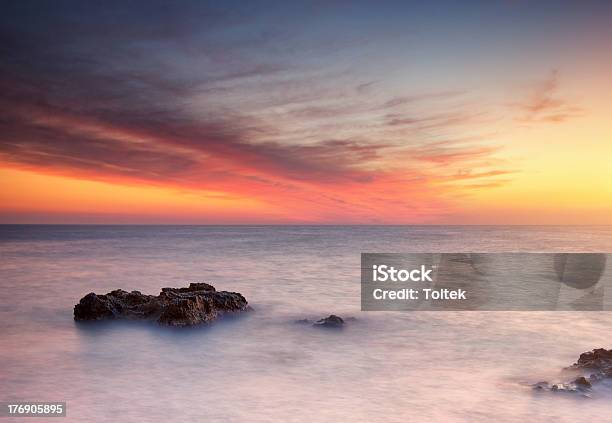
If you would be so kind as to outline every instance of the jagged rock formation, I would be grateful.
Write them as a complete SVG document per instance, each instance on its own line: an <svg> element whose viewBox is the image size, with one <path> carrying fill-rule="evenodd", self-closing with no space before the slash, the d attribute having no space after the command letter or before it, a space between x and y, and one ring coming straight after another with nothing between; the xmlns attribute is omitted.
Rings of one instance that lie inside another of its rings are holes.
<svg viewBox="0 0 612 423"><path fill-rule="evenodd" d="M539 382L533 385L534 389L543 390L573 392L581 393L586 395L596 383L606 378L612 378L612 350L607 350L602 348L581 354L577 362L567 369L574 370L579 370L585 374L567 382L559 383Z"/></svg>
<svg viewBox="0 0 612 423"><path fill-rule="evenodd" d="M138 291L127 292L120 289L101 295L90 293L83 297L74 308L74 319L78 321L113 319L134 319L155 320L162 325L175 326L189 326L204 323L209 323L225 313L234 313L249 310L248 301L239 293L223 291L218 291L211 285L204 283L191 283L189 287L179 288L162 288L161 293L157 296L143 294Z"/></svg>

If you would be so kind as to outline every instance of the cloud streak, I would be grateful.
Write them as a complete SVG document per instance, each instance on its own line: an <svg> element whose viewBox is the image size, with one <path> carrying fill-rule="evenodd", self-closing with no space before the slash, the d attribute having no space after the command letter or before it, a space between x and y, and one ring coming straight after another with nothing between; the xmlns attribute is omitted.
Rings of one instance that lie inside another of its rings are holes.
<svg viewBox="0 0 612 423"><path fill-rule="evenodd" d="M561 97L559 93L560 89L559 74L557 70L553 70L547 78L537 83L530 97L524 102L517 105L521 111L521 115L518 120L524 123L535 123L539 122L550 123L561 123L584 115L584 110L577 105L571 103Z"/></svg>
<svg viewBox="0 0 612 423"><path fill-rule="evenodd" d="M482 122L488 115L478 110L457 109L467 91L439 89L409 93L385 93L376 79L355 84L354 75L341 69L311 70L308 56L288 51L278 39L281 29L242 34L243 28L255 25L245 12L231 12L193 1L169 10L163 2L154 2L146 20L137 4L116 7L82 6L77 3L55 7L44 4L35 10L12 2L1 19L0 106L5 111L0 120L0 158L2 166L118 183L181 187L191 190L213 190L221 195L255 198L274 206L286 215L298 214L305 221L383 222L446 213L450 189L444 183L477 178L479 187L494 187L502 183L498 176L509 177L508 169L490 169L501 148L485 144L437 140L440 134ZM571 111L555 99L556 75L524 109L539 119L565 119ZM326 45L318 39L309 44L314 50ZM421 202L404 200L407 195Z"/></svg>

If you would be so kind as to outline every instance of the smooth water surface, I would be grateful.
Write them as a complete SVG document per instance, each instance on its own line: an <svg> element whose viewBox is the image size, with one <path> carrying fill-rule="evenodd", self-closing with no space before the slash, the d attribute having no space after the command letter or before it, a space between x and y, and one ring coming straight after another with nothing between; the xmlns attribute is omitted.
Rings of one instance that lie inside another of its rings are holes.
<svg viewBox="0 0 612 423"><path fill-rule="evenodd" d="M534 421L606 421L612 413L612 389L604 384L596 389L592 398L533 392L525 383L553 379L582 352L597 347L610 347L611 312L360 312L360 252L413 252L612 251L612 227L574 227L316 226L36 226L0 225L0 400L67 401L68 421L238 421L259 422L378 421L383 422L428 421L513 422ZM197 280L244 294L255 311L244 316L193 329L159 328L155 324L111 322L78 325L72 318L72 308L86 292L104 293L117 288L155 294L164 286L182 286ZM295 319L323 317L331 313L358 318L342 331L327 331L293 323Z"/></svg>

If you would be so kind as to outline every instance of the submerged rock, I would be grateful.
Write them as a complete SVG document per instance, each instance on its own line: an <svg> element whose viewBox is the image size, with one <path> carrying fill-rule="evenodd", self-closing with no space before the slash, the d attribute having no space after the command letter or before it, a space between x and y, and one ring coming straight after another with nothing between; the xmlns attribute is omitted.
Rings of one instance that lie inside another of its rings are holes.
<svg viewBox="0 0 612 423"><path fill-rule="evenodd" d="M313 323L313 326L317 327L330 328L342 328L345 323L343 319L340 317L335 315L331 315L329 316L321 319Z"/></svg>
<svg viewBox="0 0 612 423"><path fill-rule="evenodd" d="M80 321L114 319L134 319L155 320L162 325L175 326L189 326L213 321L222 314L229 312L234 313L249 310L248 301L239 293L223 291L218 291L211 285L204 283L191 283L189 287L177 288L163 288L158 296L145 295L137 291L127 292L120 289L101 295L90 293L83 297L74 308L74 319Z"/></svg>
<svg viewBox="0 0 612 423"><path fill-rule="evenodd" d="M542 390L556 392L562 392L579 393L585 396L589 396L590 389L592 386L590 382L585 377L581 376L572 381L563 383L550 383L545 381L534 384L531 386L536 390Z"/></svg>
<svg viewBox="0 0 612 423"><path fill-rule="evenodd" d="M579 370L585 374L574 379L568 382L559 383L539 382L531 386L537 390L561 391L568 392L577 392L587 396L594 384L606 378L612 378L612 350L608 350L602 348L581 354L577 362L567 369L574 370Z"/></svg>
<svg viewBox="0 0 612 423"><path fill-rule="evenodd" d="M310 325L314 327L327 328L336 328L334 329L342 328L346 323L358 320L354 317L342 318L336 315L330 315L330 316L314 321L306 318L294 320L294 324L306 325Z"/></svg>

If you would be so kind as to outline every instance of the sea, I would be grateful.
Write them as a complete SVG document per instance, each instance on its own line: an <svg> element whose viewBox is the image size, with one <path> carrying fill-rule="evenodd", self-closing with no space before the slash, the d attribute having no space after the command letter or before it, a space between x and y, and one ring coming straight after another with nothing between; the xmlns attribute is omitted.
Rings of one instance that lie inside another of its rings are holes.
<svg viewBox="0 0 612 423"><path fill-rule="evenodd" d="M559 392L535 392L529 385L541 381L564 380L564 368L574 363L581 353L596 348L612 348L612 311L360 311L360 258L362 252L400 253L431 252L612 252L612 226L212 226L0 225L0 402L66 402L66 422L422 422L547 422L612 422L612 383L598 383L588 396ZM151 322L105 322L81 323L73 321L73 306L88 292L104 293L119 288L157 295L162 287L185 287L191 282L207 282L219 289L243 293L253 311L196 328L167 328ZM353 318L338 332L295 323L297 319L320 319L332 314ZM1 421L24 421L5 417Z"/></svg>

